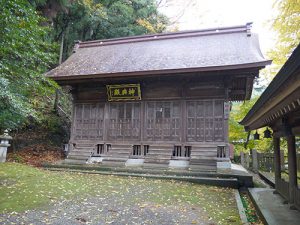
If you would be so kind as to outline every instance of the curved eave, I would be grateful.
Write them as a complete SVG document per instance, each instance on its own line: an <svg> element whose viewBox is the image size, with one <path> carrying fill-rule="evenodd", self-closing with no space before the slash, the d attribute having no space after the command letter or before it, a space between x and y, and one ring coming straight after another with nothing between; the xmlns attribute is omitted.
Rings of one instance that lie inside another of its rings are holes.
<svg viewBox="0 0 300 225"><path fill-rule="evenodd" d="M272 60L265 60L265 61L243 64L229 65L221 66L201 67L193 68L171 69L160 70L144 71L125 72L115 73L92 74L76 75L69 75L57 76L49 75L51 76L46 76L58 82L62 81L79 80L88 79L111 78L129 77L142 76L160 75L171 74L181 73L202 72L207 72L227 70L248 69L255 69L253 68L259 69L263 68L267 65L271 64Z"/></svg>

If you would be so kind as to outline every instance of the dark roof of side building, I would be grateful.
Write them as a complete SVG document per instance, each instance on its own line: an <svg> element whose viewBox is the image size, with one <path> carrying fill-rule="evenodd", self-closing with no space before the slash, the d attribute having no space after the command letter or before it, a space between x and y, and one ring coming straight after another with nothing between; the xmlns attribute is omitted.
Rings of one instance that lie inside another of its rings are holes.
<svg viewBox="0 0 300 225"><path fill-rule="evenodd" d="M271 124L275 120L288 114L295 110L300 109L300 95L298 94L300 91L300 43L280 70L274 78L270 84L240 123L240 124L244 125L246 130L253 130Z"/></svg>
<svg viewBox="0 0 300 225"><path fill-rule="evenodd" d="M149 74L187 72L210 71L256 67L260 69L271 62L265 59L261 53L258 40L258 36L250 31L251 24L241 26L216 28L200 30L158 34L92 41L79 42L75 45L73 54L63 63L54 69L45 74L55 80L70 79L77 79L89 77L99 77L107 75L133 74L138 75Z"/></svg>

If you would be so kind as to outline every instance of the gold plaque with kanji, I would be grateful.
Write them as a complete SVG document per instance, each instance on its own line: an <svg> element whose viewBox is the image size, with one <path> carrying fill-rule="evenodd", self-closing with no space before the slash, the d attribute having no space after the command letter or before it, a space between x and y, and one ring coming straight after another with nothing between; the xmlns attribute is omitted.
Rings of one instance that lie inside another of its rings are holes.
<svg viewBox="0 0 300 225"><path fill-rule="evenodd" d="M106 85L107 89L108 101L118 101L137 100L141 100L141 93L140 84L122 84L120 85Z"/></svg>

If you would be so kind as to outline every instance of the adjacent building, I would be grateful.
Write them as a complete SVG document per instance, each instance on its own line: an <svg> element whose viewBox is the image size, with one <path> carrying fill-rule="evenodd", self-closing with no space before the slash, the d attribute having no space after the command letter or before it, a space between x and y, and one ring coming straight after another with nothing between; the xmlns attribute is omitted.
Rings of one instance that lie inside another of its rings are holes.
<svg viewBox="0 0 300 225"><path fill-rule="evenodd" d="M263 127L267 127L266 131L269 134L268 126L272 129L274 151L275 185L276 190L291 204L291 208L297 207L300 210L300 193L297 175L297 171L300 171L299 166L297 167L296 157L297 151L299 152L299 137L298 139L298 149L296 143L296 137L300 136L300 44L294 51L293 53L255 104L241 122L247 131L255 130ZM284 140L286 140L288 151L288 179L283 179L282 175L281 160L280 149Z"/></svg>

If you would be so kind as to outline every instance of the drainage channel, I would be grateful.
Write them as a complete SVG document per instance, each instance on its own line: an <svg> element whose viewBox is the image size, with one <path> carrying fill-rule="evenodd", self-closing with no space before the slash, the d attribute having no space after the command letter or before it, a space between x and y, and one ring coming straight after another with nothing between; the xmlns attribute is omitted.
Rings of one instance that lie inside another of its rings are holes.
<svg viewBox="0 0 300 225"><path fill-rule="evenodd" d="M236 190L236 198L237 204L239 211L240 217L242 221L243 224L260 225L265 224L265 223L260 215L259 211L256 209L255 205L252 200L248 192L248 189L246 188L241 188L243 189Z"/></svg>

